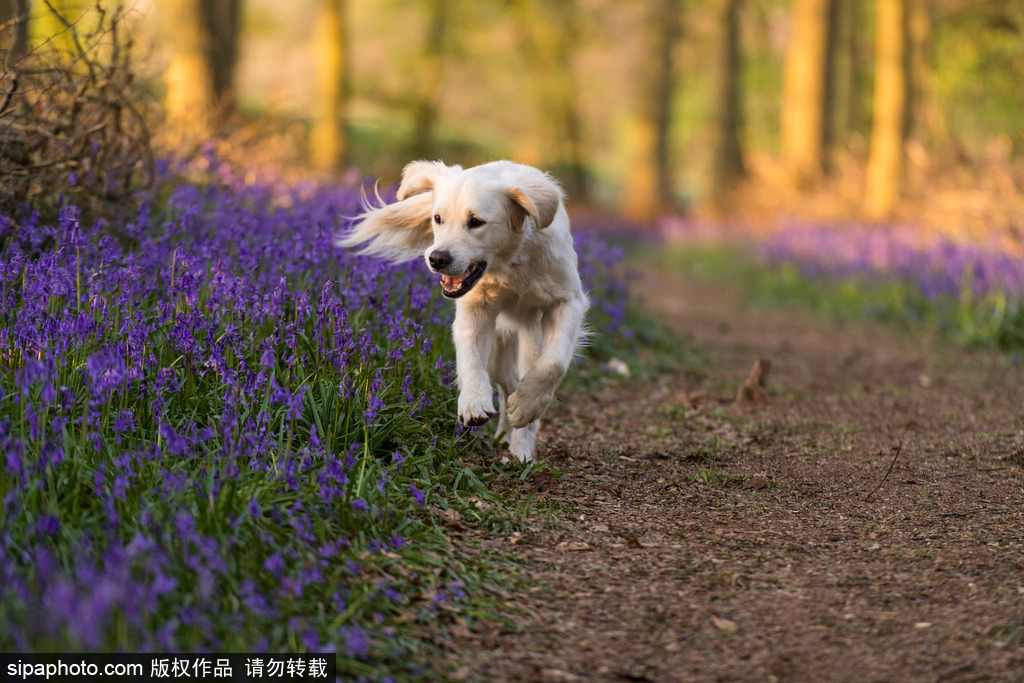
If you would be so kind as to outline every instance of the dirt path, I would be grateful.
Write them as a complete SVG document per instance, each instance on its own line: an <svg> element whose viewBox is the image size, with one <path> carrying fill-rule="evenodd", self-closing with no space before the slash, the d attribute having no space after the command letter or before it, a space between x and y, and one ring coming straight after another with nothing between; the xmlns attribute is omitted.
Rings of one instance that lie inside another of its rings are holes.
<svg viewBox="0 0 1024 683"><path fill-rule="evenodd" d="M542 494L565 512L558 521L540 520L528 533L498 542L519 552L533 587L508 600L527 611L515 632L469 635L470 669L477 680L582 681L1020 681L1024 673L1024 374L1003 358L921 348L874 328L841 329L793 312L742 311L720 288L665 277L646 294L650 309L692 338L701 361L651 382L616 383L556 408L542 436L551 465L565 474ZM769 404L734 405L731 401L755 359L770 358ZM899 454L887 479L870 499L898 449Z"/></svg>

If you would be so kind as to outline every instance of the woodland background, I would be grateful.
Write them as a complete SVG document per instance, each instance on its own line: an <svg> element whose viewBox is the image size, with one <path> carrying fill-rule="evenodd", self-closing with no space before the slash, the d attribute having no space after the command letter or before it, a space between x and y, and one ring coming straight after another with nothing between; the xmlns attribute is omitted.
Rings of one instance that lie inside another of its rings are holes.
<svg viewBox="0 0 1024 683"><path fill-rule="evenodd" d="M190 144L219 139L219 152L256 167L341 173L353 168L391 182L407 160L432 156L467 165L504 156L548 169L560 178L574 201L644 221L672 212L741 215L755 221L789 215L820 219L908 221L947 233L977 237L995 231L1016 242L1024 225L1024 3L1001 0L491 0L291 0L139 0L124 6L119 41L130 35L130 83L124 90L138 105L156 147L184 152ZM86 36L98 24L96 7L84 0L2 0L8 89L14 72L72 48L68 22Z"/></svg>

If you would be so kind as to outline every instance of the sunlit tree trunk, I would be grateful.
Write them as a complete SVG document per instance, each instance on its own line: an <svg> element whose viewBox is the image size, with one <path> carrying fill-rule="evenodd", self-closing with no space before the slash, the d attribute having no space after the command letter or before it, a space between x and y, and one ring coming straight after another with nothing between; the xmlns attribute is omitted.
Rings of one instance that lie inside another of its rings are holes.
<svg viewBox="0 0 1024 683"><path fill-rule="evenodd" d="M927 145L945 141L948 135L942 110L936 101L935 82L935 59L932 32L934 4L933 0L907 0L906 21L908 47L907 54L908 93L906 134L917 138Z"/></svg>
<svg viewBox="0 0 1024 683"><path fill-rule="evenodd" d="M516 0L519 27L523 34L524 54L531 73L530 82L533 86L538 113L537 120L538 131L543 138L543 146L552 157L543 161L563 170L563 182L570 195L579 200L585 200L588 192L583 135L582 118L578 109L577 86L571 68L574 48L578 39L578 6L570 0L555 0L543 3L538 0ZM550 11L545 13L543 5Z"/></svg>
<svg viewBox="0 0 1024 683"><path fill-rule="evenodd" d="M207 137L212 131L217 100L211 71L208 61L206 27L203 19L202 0L164 0L166 26L170 36L171 59L165 74L165 109L169 123L179 135L191 138Z"/></svg>
<svg viewBox="0 0 1024 683"><path fill-rule="evenodd" d="M438 116L440 91L442 82L446 32L449 24L448 9L449 0L428 0L429 14L427 33L422 58L419 65L417 98L414 104L413 125L412 156L416 158L431 158L436 152L436 129Z"/></svg>
<svg viewBox="0 0 1024 683"><path fill-rule="evenodd" d="M218 120L223 120L233 111L235 103L235 71L238 59L238 48L240 21L240 15L242 0L202 0L201 4L210 76L216 102L216 112Z"/></svg>
<svg viewBox="0 0 1024 683"><path fill-rule="evenodd" d="M628 157L622 209L627 216L640 220L653 218L671 204L672 186L669 137L675 81L672 56L680 31L680 0L653 0L649 4L642 38L645 51L637 72L639 84L633 118L630 122L627 141Z"/></svg>
<svg viewBox="0 0 1024 683"><path fill-rule="evenodd" d="M320 14L317 25L317 87L314 116L310 138L310 159L315 167L325 170L337 169L343 165L346 149L344 118L346 93L346 55L347 51L346 14L346 0L320 0Z"/></svg>
<svg viewBox="0 0 1024 683"><path fill-rule="evenodd" d="M829 16L829 0L793 0L791 12L792 20L792 34L787 52L784 74L783 108L781 114L782 156L792 182L800 188L820 177L823 167L823 131L826 63Z"/></svg>
<svg viewBox="0 0 1024 683"><path fill-rule="evenodd" d="M740 71L741 67L740 48L739 15L741 0L720 0L720 36L718 42L718 52L714 66L716 73L712 162L712 179L710 197L713 206L719 210L726 210L734 186L745 174L745 166L740 138L742 111L740 96Z"/></svg>
<svg viewBox="0 0 1024 683"><path fill-rule="evenodd" d="M166 14L164 18L171 58L165 76L165 108L170 124L180 134L189 137L207 137L213 134L217 126L227 118L234 106L234 74L238 56L239 23L241 0L165 0L161 5Z"/></svg>
<svg viewBox="0 0 1024 683"><path fill-rule="evenodd" d="M8 69L12 67L27 54L29 39L29 5L28 0L1 0L0 5L0 23L11 22L9 32L0 38L3 42L2 48L6 50L4 65Z"/></svg>
<svg viewBox="0 0 1024 683"><path fill-rule="evenodd" d="M907 86L905 49L906 35L906 16L904 0L876 0L876 62L872 129L866 184L865 211L869 218L881 219L890 215L898 197L901 180Z"/></svg>

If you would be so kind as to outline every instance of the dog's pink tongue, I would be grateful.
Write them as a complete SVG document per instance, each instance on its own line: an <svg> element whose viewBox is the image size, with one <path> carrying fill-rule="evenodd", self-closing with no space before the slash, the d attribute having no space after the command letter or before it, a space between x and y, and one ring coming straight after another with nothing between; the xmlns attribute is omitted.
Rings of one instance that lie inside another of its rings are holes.
<svg viewBox="0 0 1024 683"><path fill-rule="evenodd" d="M458 287L466 277L464 273L463 275L457 276L442 275L442 285L445 289L452 290Z"/></svg>

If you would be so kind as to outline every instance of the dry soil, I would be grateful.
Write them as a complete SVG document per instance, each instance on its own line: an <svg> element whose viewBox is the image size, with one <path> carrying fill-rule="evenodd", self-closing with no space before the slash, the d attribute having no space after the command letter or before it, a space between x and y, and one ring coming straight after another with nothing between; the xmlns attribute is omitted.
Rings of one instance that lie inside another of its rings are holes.
<svg viewBox="0 0 1024 683"><path fill-rule="evenodd" d="M654 379L608 382L602 389L572 393L548 414L540 455L559 476L535 477L532 485L550 509L518 534L492 541L517 555L528 578L520 592L506 596L515 628L466 630L459 640L466 678L489 681L1020 681L1024 674L1024 375L1008 357L939 347L866 326L842 327L792 311L744 310L726 288L665 274L645 288L646 306L681 335L679 349L692 359ZM737 391L758 359L771 361L763 401L733 402Z"/></svg>

